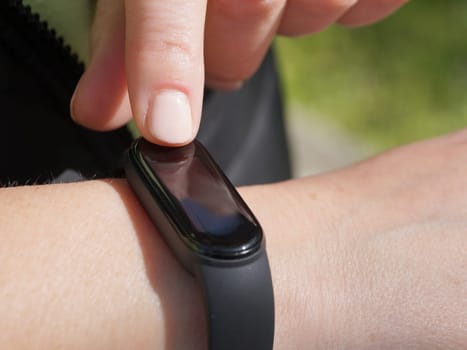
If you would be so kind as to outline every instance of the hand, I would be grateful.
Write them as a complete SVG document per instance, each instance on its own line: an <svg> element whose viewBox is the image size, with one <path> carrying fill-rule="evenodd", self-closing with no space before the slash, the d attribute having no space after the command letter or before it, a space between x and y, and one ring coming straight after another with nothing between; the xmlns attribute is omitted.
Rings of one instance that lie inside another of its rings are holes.
<svg viewBox="0 0 467 350"><path fill-rule="evenodd" d="M397 9L408 0L226 0L99 0L93 31L91 61L77 88L71 104L71 114L76 121L92 129L107 130L122 126L133 115L139 130L146 139L159 144L178 145L187 143L195 136L199 126L205 77L207 85L221 89L230 89L238 87L256 71L275 34L280 34L293 36L314 33L335 22L350 26L364 25L379 20Z"/></svg>

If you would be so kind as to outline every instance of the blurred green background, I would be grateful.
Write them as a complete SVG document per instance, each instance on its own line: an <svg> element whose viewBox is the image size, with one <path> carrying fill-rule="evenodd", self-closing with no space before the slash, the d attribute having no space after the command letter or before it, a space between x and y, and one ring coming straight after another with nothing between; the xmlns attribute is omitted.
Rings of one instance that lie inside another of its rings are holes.
<svg viewBox="0 0 467 350"><path fill-rule="evenodd" d="M280 38L276 40L276 48L287 103L303 107L309 115L334 121L378 150L415 140L441 134L467 125L467 2L458 0L413 0L394 15L376 25L355 29L334 26L318 34L300 39Z"/></svg>

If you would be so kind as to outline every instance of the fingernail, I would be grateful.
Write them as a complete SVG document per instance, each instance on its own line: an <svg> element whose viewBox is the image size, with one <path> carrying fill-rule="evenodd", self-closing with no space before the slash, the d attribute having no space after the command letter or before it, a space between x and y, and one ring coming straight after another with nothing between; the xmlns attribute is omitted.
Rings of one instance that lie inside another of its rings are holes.
<svg viewBox="0 0 467 350"><path fill-rule="evenodd" d="M152 136L162 142L170 144L179 144L191 141L193 129L192 117L190 105L188 98L184 93L174 90L162 90L155 95L148 109L145 122L148 130Z"/></svg>

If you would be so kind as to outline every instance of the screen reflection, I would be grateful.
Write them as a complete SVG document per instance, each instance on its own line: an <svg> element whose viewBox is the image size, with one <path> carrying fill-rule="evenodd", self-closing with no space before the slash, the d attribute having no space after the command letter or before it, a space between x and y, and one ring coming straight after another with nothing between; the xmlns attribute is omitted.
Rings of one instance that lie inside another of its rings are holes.
<svg viewBox="0 0 467 350"><path fill-rule="evenodd" d="M146 161L151 168L164 184L183 209L193 228L200 234L227 238L232 235L232 239L239 234L244 237L246 231L252 231L256 225L251 216L226 183L224 178L218 170L205 150L199 143L195 141L185 146L177 148L160 147L152 145L143 152Z"/></svg>

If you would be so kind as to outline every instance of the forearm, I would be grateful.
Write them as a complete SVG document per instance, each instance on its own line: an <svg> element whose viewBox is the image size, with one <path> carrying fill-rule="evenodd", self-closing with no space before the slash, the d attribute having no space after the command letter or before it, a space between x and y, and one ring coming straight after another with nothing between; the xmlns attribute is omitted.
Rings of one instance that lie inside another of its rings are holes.
<svg viewBox="0 0 467 350"><path fill-rule="evenodd" d="M0 348L38 348L103 349L114 348L205 349L204 313L199 289L194 279L175 261L124 180L84 182L75 184L0 189L0 223L2 239L0 250ZM388 225L397 219L384 212L386 203L373 201L349 174L332 174L327 176L272 185L245 188L240 191L261 222L265 232L274 285L276 312L275 349L406 348L464 347L467 343L462 326L465 322L465 259L459 247L465 246L463 230L449 233L421 231L420 245L415 234L394 233ZM404 229L406 223L401 220L396 224Z"/></svg>
<svg viewBox="0 0 467 350"><path fill-rule="evenodd" d="M0 330L0 348L28 348L47 349L57 347L81 349L135 348L178 349L205 349L204 312L198 287L190 275L182 269L171 254L125 182L115 180L86 182L73 184L0 189L0 202L2 242L0 246ZM319 345L329 325L336 332L330 303L323 303L320 294L325 287L314 273L325 267L318 263L322 254L311 254L311 260L298 253L294 261L293 252L303 243L298 240L308 223L294 220L303 218L299 211L307 203L301 203L287 184L246 188L243 193L264 226L275 288L276 310L276 326L275 349L307 348L312 344ZM283 206L271 205L278 197L289 210L284 213ZM315 227L321 226L315 221Z"/></svg>
<svg viewBox="0 0 467 350"><path fill-rule="evenodd" d="M124 181L95 181L74 184L16 188L0 190L0 225L1 229L0 262L0 349L34 348L39 349L62 348L72 349L149 348L201 349L204 338L200 296L192 278L177 264L145 215Z"/></svg>

